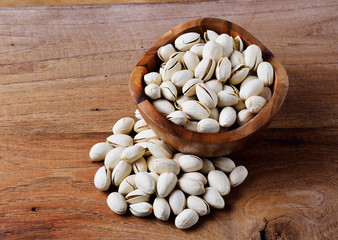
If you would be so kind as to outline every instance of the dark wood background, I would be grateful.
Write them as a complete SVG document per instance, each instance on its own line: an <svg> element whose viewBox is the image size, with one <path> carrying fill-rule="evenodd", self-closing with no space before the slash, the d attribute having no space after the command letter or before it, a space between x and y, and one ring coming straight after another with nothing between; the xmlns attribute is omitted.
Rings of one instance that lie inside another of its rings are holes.
<svg viewBox="0 0 338 240"><path fill-rule="evenodd" d="M337 48L338 5L336 1L325 0L273 1L211 1L186 1L92 5L9 7L0 8L0 235L0 239L84 239L88 238L107 239L328 239L337 239L337 200L338 195L337 180L338 95L337 78ZM257 140L242 151L230 156L238 165L243 164L249 169L249 178L226 197L226 208L222 210L213 210L210 215L202 218L194 228L184 231L175 228L172 217L169 222L162 222L152 217L141 219L130 215L116 216L106 205L106 193L99 192L93 185L93 177L100 164L93 164L88 157L90 147L110 135L113 123L121 117L134 115L135 106L128 92L128 78L134 66L149 47L164 33L181 22L202 17L218 17L234 22L245 28L267 46L284 65L289 76L290 86L286 101L270 127L259 136ZM7 1L8 6L42 4L43 1Z"/></svg>

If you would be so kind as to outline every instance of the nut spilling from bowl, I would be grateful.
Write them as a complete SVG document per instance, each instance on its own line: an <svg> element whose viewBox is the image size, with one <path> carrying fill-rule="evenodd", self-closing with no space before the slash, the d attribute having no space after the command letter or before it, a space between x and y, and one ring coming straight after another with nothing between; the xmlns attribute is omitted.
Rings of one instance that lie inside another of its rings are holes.
<svg viewBox="0 0 338 240"><path fill-rule="evenodd" d="M110 190L112 185L117 187L107 196L107 204L111 210L117 214L125 214L128 210L137 217L145 217L153 213L157 219L167 221L172 213L176 215L175 222L176 227L182 229L190 228L197 223L200 217L209 214L212 208L220 209L224 208L225 204L223 197L229 194L232 187L237 187L246 179L248 172L244 166L237 166L229 157L219 157L208 159L189 154L184 154L176 151L159 139L142 118L136 110L135 115L139 120L135 123L134 118L126 117L118 120L113 127L113 135L109 136L106 141L95 144L91 149L89 155L92 161L104 161L104 165L97 170L94 179L94 186L101 191Z"/></svg>
<svg viewBox="0 0 338 240"><path fill-rule="evenodd" d="M175 124L183 126L192 131L207 133L216 133L229 130L246 123L259 113L271 98L272 92L270 88L274 81L274 70L271 64L263 60L261 49L253 43L245 48L240 36L234 38L225 33L219 34L209 29L204 34L204 41L199 33L193 32L186 33L176 38L174 45L166 44L158 49L157 55L163 62L158 72L152 72L145 74L143 79L145 84L144 92L157 110Z"/></svg>

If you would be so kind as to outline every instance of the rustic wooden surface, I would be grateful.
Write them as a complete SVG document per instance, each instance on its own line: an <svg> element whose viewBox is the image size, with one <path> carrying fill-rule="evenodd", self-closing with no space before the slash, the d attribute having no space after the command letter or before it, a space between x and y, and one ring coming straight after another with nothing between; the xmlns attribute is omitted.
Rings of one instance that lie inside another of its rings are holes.
<svg viewBox="0 0 338 240"><path fill-rule="evenodd" d="M85 239L90 238L115 239L337 239L337 165L338 105L337 70L337 2L332 0L319 1L311 0L290 1L279 0L275 1L192 2L42 7L0 8L0 150L0 239ZM113 123L122 116L132 116L135 108L128 91L128 78L135 64L156 39L175 25L191 19L210 16L227 19L245 28L267 46L284 65L289 75L290 87L286 102L269 128L252 144L243 151L232 155L237 164L244 164L249 169L249 176L244 184L235 189L225 198L227 207L223 210L214 210L189 231L175 229L172 218L169 222L162 222L152 217L141 219L129 215L117 216L106 207L106 194L96 190L93 185L93 177L100 164L91 163L87 154L92 145L110 135Z"/></svg>

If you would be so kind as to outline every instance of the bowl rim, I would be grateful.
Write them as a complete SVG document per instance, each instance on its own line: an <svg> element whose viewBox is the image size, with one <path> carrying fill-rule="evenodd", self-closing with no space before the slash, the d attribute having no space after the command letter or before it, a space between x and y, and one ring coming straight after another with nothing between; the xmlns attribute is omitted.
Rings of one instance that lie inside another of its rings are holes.
<svg viewBox="0 0 338 240"><path fill-rule="evenodd" d="M175 134L190 141L204 143L209 143L210 136L213 136L214 143L234 142L244 138L257 132L269 124L281 107L285 99L288 89L289 83L287 74L283 66L267 48L257 39L247 31L241 27L229 21L217 18L200 18L185 22L176 26L161 36L148 50L142 57L134 68L129 80L129 87L131 95L136 104L142 116L150 122L149 125L156 125L158 129L170 134ZM273 87L273 93L271 99L255 117L245 124L234 129L227 131L216 133L206 133L194 132L173 123L164 116L158 112L147 98L143 91L144 87L143 76L150 71L147 70L153 67L149 61L157 53L157 49L165 44L172 43L180 35L187 32L191 32L191 29L198 27L203 29L204 26L214 25L216 24L226 30L222 33L226 33L233 37L235 33L240 36L245 46L253 43L259 46L262 51L264 61L270 62L274 68L275 77Z"/></svg>

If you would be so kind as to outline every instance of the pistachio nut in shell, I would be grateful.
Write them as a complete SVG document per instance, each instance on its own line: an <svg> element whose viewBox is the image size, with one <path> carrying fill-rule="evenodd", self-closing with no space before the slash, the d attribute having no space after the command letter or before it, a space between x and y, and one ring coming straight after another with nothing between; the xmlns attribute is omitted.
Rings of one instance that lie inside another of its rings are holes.
<svg viewBox="0 0 338 240"><path fill-rule="evenodd" d="M205 192L202 197L211 207L218 209L223 209L225 205L224 199L223 198L220 194L215 188L211 187L207 187L205 190Z"/></svg>
<svg viewBox="0 0 338 240"><path fill-rule="evenodd" d="M163 46L158 49L157 54L160 59L165 62L169 60L169 58L172 54L176 52L176 51L172 44L167 44Z"/></svg>
<svg viewBox="0 0 338 240"><path fill-rule="evenodd" d="M154 193L155 189L155 183L154 179L149 173L145 172L138 172L135 177L135 181L137 188L148 194L150 194Z"/></svg>
<svg viewBox="0 0 338 240"><path fill-rule="evenodd" d="M239 94L239 90L233 85L229 84L231 85L225 85L227 84L223 85L223 91L225 91L229 92L234 93L237 95Z"/></svg>
<svg viewBox="0 0 338 240"><path fill-rule="evenodd" d="M155 108L156 110L162 114L167 115L176 110L172 103L165 99L158 99L154 101L153 100L152 104Z"/></svg>
<svg viewBox="0 0 338 240"><path fill-rule="evenodd" d="M198 43L191 47L190 51L196 54L199 58L200 59L202 58L203 50L203 49L205 45L205 43Z"/></svg>
<svg viewBox="0 0 338 240"><path fill-rule="evenodd" d="M185 84L182 89L182 93L186 96L192 96L196 95L196 84L199 83L203 83L203 81L199 79L195 78L191 78L193 79L188 80Z"/></svg>
<svg viewBox="0 0 338 240"><path fill-rule="evenodd" d="M203 83L197 83L196 86L196 94L199 101L199 102L204 104L209 108L214 108L217 106L218 100L217 94L205 84Z"/></svg>
<svg viewBox="0 0 338 240"><path fill-rule="evenodd" d="M207 118L203 119L198 122L197 129L198 132L207 133L218 133L220 130L220 126L218 121L214 119L210 118Z"/></svg>
<svg viewBox="0 0 338 240"><path fill-rule="evenodd" d="M236 50L242 52L243 50L244 45L241 38L239 37L241 36L235 36L237 37L233 38L234 44L234 50Z"/></svg>
<svg viewBox="0 0 338 240"><path fill-rule="evenodd" d="M240 127L241 126L250 121L255 115L256 114L251 113L248 109L244 109L240 111L239 111L237 115L237 123Z"/></svg>
<svg viewBox="0 0 338 240"><path fill-rule="evenodd" d="M166 172L170 172L175 174L176 175L179 173L180 169L180 167L177 162L171 159L167 158L156 158L152 160L150 164L148 164L148 167L153 171L159 174L165 173ZM151 166L149 166L150 165L151 163Z"/></svg>
<svg viewBox="0 0 338 240"><path fill-rule="evenodd" d="M196 211L192 209L184 209L175 219L175 226L180 229L186 229L191 227L197 223L199 219L199 217Z"/></svg>
<svg viewBox="0 0 338 240"><path fill-rule="evenodd" d="M221 57L222 59L223 54L223 50L222 46L213 40L209 40L205 45L203 49L202 56L202 58L209 58L213 59L217 62Z"/></svg>
<svg viewBox="0 0 338 240"><path fill-rule="evenodd" d="M127 147L117 147L112 149L107 153L107 154L105 158L104 163L105 167L110 169L112 170L118 163L121 159L121 155L124 150Z"/></svg>
<svg viewBox="0 0 338 240"><path fill-rule="evenodd" d="M177 87L183 87L187 81L193 78L193 72L190 70L185 69L183 70L178 71L173 75L171 80L173 84Z"/></svg>
<svg viewBox="0 0 338 240"><path fill-rule="evenodd" d="M121 159L129 163L132 163L138 159L142 157L145 151L145 150L142 146L138 145L132 145L134 146L130 146L124 149L121 154Z"/></svg>
<svg viewBox="0 0 338 240"><path fill-rule="evenodd" d="M124 161L120 161L113 170L111 178L113 184L117 186L119 186L123 179L130 175L130 174L132 170L132 165L129 163Z"/></svg>
<svg viewBox="0 0 338 240"><path fill-rule="evenodd" d="M230 158L222 156L223 157L216 157L212 159L213 165L218 169L226 173L230 173L235 167L235 164Z"/></svg>
<svg viewBox="0 0 338 240"><path fill-rule="evenodd" d="M204 83L206 84L206 85L217 94L218 92L222 91L223 87L223 84L219 81L216 79L212 79L214 80L210 80Z"/></svg>
<svg viewBox="0 0 338 240"><path fill-rule="evenodd" d="M186 51L182 58L182 65L187 69L193 72L195 72L195 70L197 66L200 62L200 60L197 54L191 51Z"/></svg>
<svg viewBox="0 0 338 240"><path fill-rule="evenodd" d="M133 144L133 139L129 135L123 134L115 134L110 136L106 139L108 143L109 143L113 146L116 147L120 146L125 147L132 146Z"/></svg>
<svg viewBox="0 0 338 240"><path fill-rule="evenodd" d="M197 99L196 96L191 96L181 95L183 96L179 96L175 102L174 105L176 109L181 110L182 110L182 104L187 101L190 100L195 100Z"/></svg>
<svg viewBox="0 0 338 240"><path fill-rule="evenodd" d="M171 82L169 81L165 81L167 82L162 82L161 86L160 84L161 93L162 97L163 97L168 100L173 102L174 101L176 100L177 96L177 89L175 85Z"/></svg>
<svg viewBox="0 0 338 240"><path fill-rule="evenodd" d="M120 184L118 190L119 193L123 195L126 195L133 191L137 189L135 182L135 174L134 174L127 176Z"/></svg>
<svg viewBox="0 0 338 240"><path fill-rule="evenodd" d="M208 58L203 58L200 62L196 67L195 72L195 77L205 82L211 79L212 76L214 72L216 66L216 62L214 59Z"/></svg>
<svg viewBox="0 0 338 240"><path fill-rule="evenodd" d="M232 68L233 68L237 66L245 63L244 55L239 51L235 50L230 57L230 60Z"/></svg>
<svg viewBox="0 0 338 240"><path fill-rule="evenodd" d="M147 202L149 200L150 196L151 195L144 192L140 189L137 189L127 194L125 198L126 198L126 202L129 204L132 204L142 202Z"/></svg>
<svg viewBox="0 0 338 240"><path fill-rule="evenodd" d="M139 217L143 217L148 216L152 213L152 205L146 202L139 202L141 203L131 204L129 207L130 212L135 216Z"/></svg>
<svg viewBox="0 0 338 240"><path fill-rule="evenodd" d="M125 199L120 193L116 192L113 192L109 194L107 198L107 204L111 210L117 214L124 214L127 210L127 204Z"/></svg>
<svg viewBox="0 0 338 240"><path fill-rule="evenodd" d="M210 114L209 118L213 119L217 121L219 121L219 111L217 107L215 108L210 109Z"/></svg>
<svg viewBox="0 0 338 240"><path fill-rule="evenodd" d="M184 112L190 117L195 120L201 120L210 116L210 111L208 107L204 104L198 101L192 100L190 100L185 102L182 105L182 111Z"/></svg>
<svg viewBox="0 0 338 240"><path fill-rule="evenodd" d="M186 198L183 192L179 189L176 189L170 194L169 199L169 204L173 213L176 215L177 215L183 211L186 205Z"/></svg>
<svg viewBox="0 0 338 240"><path fill-rule="evenodd" d="M225 57L229 58L232 53L234 49L233 48L233 38L227 34L223 33L217 37L216 42L222 46L223 50L223 57Z"/></svg>
<svg viewBox="0 0 338 240"><path fill-rule="evenodd" d="M231 63L228 58L224 57L225 58L220 58L218 62L217 63L215 73L217 80L223 83L225 83L229 78L231 74Z"/></svg>
<svg viewBox="0 0 338 240"><path fill-rule="evenodd" d="M245 60L245 65L249 67L251 71L252 70L256 70L259 64L263 61L262 57L262 53L260 48L256 45L254 44L250 44L246 49L244 54Z"/></svg>
<svg viewBox="0 0 338 240"><path fill-rule="evenodd" d="M260 95L258 95L266 99L267 102L271 99L272 95L271 89L268 87L264 87Z"/></svg>
<svg viewBox="0 0 338 240"><path fill-rule="evenodd" d="M197 127L198 125L198 121L187 121L187 122L184 126L187 130L195 132L198 132Z"/></svg>
<svg viewBox="0 0 338 240"><path fill-rule="evenodd" d="M224 90L222 90L217 94L218 98L218 107L224 107L233 106L237 104L239 100L239 98L237 94Z"/></svg>
<svg viewBox="0 0 338 240"><path fill-rule="evenodd" d="M152 172L148 173L152 176L155 181L156 185L159 177L159 174L158 174L154 172Z"/></svg>
<svg viewBox="0 0 338 240"><path fill-rule="evenodd" d="M187 199L187 208L195 210L198 214L199 216L203 216L209 214L210 212L210 208L208 203L203 199L199 197L195 196L189 196Z"/></svg>
<svg viewBox="0 0 338 240"><path fill-rule="evenodd" d="M207 42L212 40L215 41L216 41L216 40L219 35L219 34L212 30L207 30L206 32L205 30L203 37L204 35L204 40Z"/></svg>
<svg viewBox="0 0 338 240"><path fill-rule="evenodd" d="M241 99L239 99L237 104L232 107L238 112L246 108L245 103L245 101Z"/></svg>
<svg viewBox="0 0 338 240"><path fill-rule="evenodd" d="M247 76L250 70L246 65L242 64L239 64L241 65L237 65L234 69L233 67L229 80L229 83L233 85L236 85L242 82Z"/></svg>
<svg viewBox="0 0 338 240"><path fill-rule="evenodd" d="M105 191L109 188L111 183L111 179L110 174L111 174L110 170L105 168L105 166L101 166L97 171L94 178L94 183L95 187L101 191Z"/></svg>
<svg viewBox="0 0 338 240"><path fill-rule="evenodd" d="M120 119L114 124L114 125L112 129L113 133L116 134L129 134L133 129L134 123L135 125L135 120L133 118L129 117L124 117Z"/></svg>
<svg viewBox="0 0 338 240"><path fill-rule="evenodd" d="M135 174L137 174L139 172L146 172L147 170L147 163L144 157L140 157L140 158L136 160L136 161L132 163L132 167Z"/></svg>
<svg viewBox="0 0 338 240"><path fill-rule="evenodd" d="M148 141L148 148L154 157L159 158L169 158L169 160L172 156L172 152L168 145L161 140L155 139L153 139Z"/></svg>
<svg viewBox="0 0 338 240"><path fill-rule="evenodd" d="M202 182L204 185L207 184L207 179L202 173L198 172L186 172L188 173L183 173L180 177L180 179L184 178L188 178L196 180Z"/></svg>
<svg viewBox="0 0 338 240"><path fill-rule="evenodd" d="M215 170L215 168L213 164L210 160L206 158L202 158L203 162L203 166L201 170L200 168L200 172L204 174L208 174L210 171Z"/></svg>
<svg viewBox="0 0 338 240"><path fill-rule="evenodd" d="M245 102L246 108L252 113L257 113L261 111L266 104L267 103L266 99L260 96L250 96Z"/></svg>
<svg viewBox="0 0 338 240"><path fill-rule="evenodd" d="M259 96L261 93L264 87L264 85L262 81L261 80L257 78L250 81L243 85L241 85L240 90L239 97L244 100L247 100L249 97L254 96Z"/></svg>
<svg viewBox="0 0 338 240"><path fill-rule="evenodd" d="M150 129L150 128L144 119L141 119L137 121L134 126L134 131L137 133L139 133L144 130Z"/></svg>
<svg viewBox="0 0 338 240"><path fill-rule="evenodd" d="M182 63L182 59L184 54L186 53L184 52L175 52L168 58L170 59L174 58L180 62Z"/></svg>
<svg viewBox="0 0 338 240"><path fill-rule="evenodd" d="M170 121L176 124L177 125L184 126L186 123L188 119L186 113L182 112L184 111L175 111L169 114L166 118Z"/></svg>
<svg viewBox="0 0 338 240"><path fill-rule="evenodd" d="M271 86L274 80L274 71L272 65L268 62L261 62L258 66L257 70L257 74L258 78L262 80L264 84L264 86Z"/></svg>
<svg viewBox="0 0 338 240"><path fill-rule="evenodd" d="M97 144L93 145L90 151L89 155L92 161L100 161L104 160L105 157L108 152L112 149L113 149L112 145L108 143L104 142L99 142L101 143L95 143Z"/></svg>
<svg viewBox="0 0 338 240"><path fill-rule="evenodd" d="M171 210L168 202L165 198L161 197L156 197L153 203L153 211L156 218L163 221L167 221L169 219Z"/></svg>
<svg viewBox="0 0 338 240"><path fill-rule="evenodd" d="M143 118L138 109L136 109L134 114L136 118L140 120L140 119L144 119Z"/></svg>
<svg viewBox="0 0 338 240"><path fill-rule="evenodd" d="M146 85L153 84L160 85L162 81L162 79L161 74L160 74L157 72L150 72L146 74L145 73L143 80L144 78L144 81Z"/></svg>
<svg viewBox="0 0 338 240"><path fill-rule="evenodd" d="M144 89L144 91L145 95L150 99L153 100L161 98L161 91L160 86L159 86L156 84L151 84L147 85Z"/></svg>
<svg viewBox="0 0 338 240"><path fill-rule="evenodd" d="M160 174L159 178L158 178L156 187L158 196L161 197L167 197L174 189L177 183L177 178L175 174L170 172L165 172L161 174Z"/></svg>
<svg viewBox="0 0 338 240"><path fill-rule="evenodd" d="M213 170L208 173L208 180L209 186L214 188L223 196L229 194L231 189L229 180L228 178L223 171L217 170Z"/></svg>
<svg viewBox="0 0 338 240"><path fill-rule="evenodd" d="M176 38L175 43L174 41L175 48L179 50L180 51L187 51L194 45L200 42L200 34L195 32L191 32L183 34Z"/></svg>
<svg viewBox="0 0 338 240"><path fill-rule="evenodd" d="M229 177L230 183L232 187L236 187L242 183L246 178L248 174L248 170L243 166L238 166L230 173Z"/></svg>
<svg viewBox="0 0 338 240"><path fill-rule="evenodd" d="M186 193L190 195L200 195L204 193L205 191L204 184L201 182L197 180L188 178L181 178L180 180L179 178L178 184L181 190Z"/></svg>
<svg viewBox="0 0 338 240"><path fill-rule="evenodd" d="M151 154L148 148L148 142L138 142L140 143L135 143L135 145L139 145L143 147L145 150L145 152L143 156L146 157L150 156Z"/></svg>
<svg viewBox="0 0 338 240"><path fill-rule="evenodd" d="M185 172L193 172L197 171L201 169L203 165L203 160L199 157L195 155L187 154L183 154L185 155L180 156L178 160L178 162L182 171Z"/></svg>
<svg viewBox="0 0 338 240"><path fill-rule="evenodd" d="M221 126L222 127L230 127L235 123L236 119L236 115L237 115L235 110L231 107L227 107L223 108L220 114L219 118L219 122Z"/></svg>
<svg viewBox="0 0 338 240"><path fill-rule="evenodd" d="M163 71L161 75L163 81L171 81L173 74L182 69L182 65L181 64L177 59L173 58L171 59L169 59L167 63L165 65Z"/></svg>

